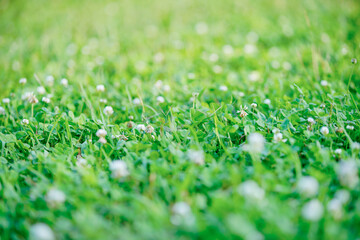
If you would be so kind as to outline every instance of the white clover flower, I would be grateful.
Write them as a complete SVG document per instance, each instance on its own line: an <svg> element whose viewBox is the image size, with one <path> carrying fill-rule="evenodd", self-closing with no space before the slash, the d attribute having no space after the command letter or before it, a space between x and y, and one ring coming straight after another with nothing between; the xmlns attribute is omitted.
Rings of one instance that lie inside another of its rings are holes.
<svg viewBox="0 0 360 240"><path fill-rule="evenodd" d="M283 134L281 133L278 133L274 134L274 140L275 142L279 142L283 141Z"/></svg>
<svg viewBox="0 0 360 240"><path fill-rule="evenodd" d="M159 80L155 82L155 86L157 89L161 89L163 85L163 84L162 80Z"/></svg>
<svg viewBox="0 0 360 240"><path fill-rule="evenodd" d="M113 108L110 106L106 106L103 111L105 115L109 116L113 114L114 112Z"/></svg>
<svg viewBox="0 0 360 240"><path fill-rule="evenodd" d="M335 154L340 155L342 153L342 149L336 149L334 152Z"/></svg>
<svg viewBox="0 0 360 240"><path fill-rule="evenodd" d="M354 150L360 150L360 143L356 142L354 142L351 144L351 148Z"/></svg>
<svg viewBox="0 0 360 240"><path fill-rule="evenodd" d="M271 131L275 134L280 133L280 129L276 128L275 128Z"/></svg>
<svg viewBox="0 0 360 240"><path fill-rule="evenodd" d="M192 80L195 79L196 75L193 73L188 73L187 76L187 78Z"/></svg>
<svg viewBox="0 0 360 240"><path fill-rule="evenodd" d="M289 71L293 68L292 67L291 63L287 62L284 62L282 67L283 67L284 70Z"/></svg>
<svg viewBox="0 0 360 240"><path fill-rule="evenodd" d="M260 153L263 151L265 143L265 139L261 134L257 133L253 133L248 136L248 142L245 146L245 150L250 152L253 153Z"/></svg>
<svg viewBox="0 0 360 240"><path fill-rule="evenodd" d="M68 80L65 78L63 78L63 80L62 78L60 82L62 86L67 87L68 87Z"/></svg>
<svg viewBox="0 0 360 240"><path fill-rule="evenodd" d="M251 107L256 108L257 108L257 104L255 103L251 103Z"/></svg>
<svg viewBox="0 0 360 240"><path fill-rule="evenodd" d="M200 22L195 25L195 29L197 33L197 34L202 35L206 34L208 32L208 28L207 24L203 22Z"/></svg>
<svg viewBox="0 0 360 240"><path fill-rule="evenodd" d="M254 82L258 81L260 78L260 73L257 71L253 71L249 73L248 77L249 81Z"/></svg>
<svg viewBox="0 0 360 240"><path fill-rule="evenodd" d="M248 180L240 184L237 190L239 194L246 198L250 200L254 200L258 201L263 200L265 196L265 192L255 181L251 180Z"/></svg>
<svg viewBox="0 0 360 240"><path fill-rule="evenodd" d="M145 131L146 129L145 125L143 124L138 124L136 127L137 130L140 131Z"/></svg>
<svg viewBox="0 0 360 240"><path fill-rule="evenodd" d="M297 184L297 187L298 191L302 196L307 197L312 197L316 195L318 193L319 185L318 181L313 177L309 176L305 176L301 177Z"/></svg>
<svg viewBox="0 0 360 240"><path fill-rule="evenodd" d="M322 85L320 86L327 87L328 86L328 82L325 80L321 80L320 84Z"/></svg>
<svg viewBox="0 0 360 240"><path fill-rule="evenodd" d="M25 85L27 83L27 79L25 78L21 78L19 81L19 82L21 85Z"/></svg>
<svg viewBox="0 0 360 240"><path fill-rule="evenodd" d="M146 133L150 134L154 132L154 127L150 126L152 125L147 125L145 131Z"/></svg>
<svg viewBox="0 0 360 240"><path fill-rule="evenodd" d="M52 230L47 224L43 223L37 223L33 225L32 225L30 229L30 240L55 240L55 236Z"/></svg>
<svg viewBox="0 0 360 240"><path fill-rule="evenodd" d="M271 104L271 100L269 99L265 99L264 102L265 104L270 105Z"/></svg>
<svg viewBox="0 0 360 240"><path fill-rule="evenodd" d="M313 199L304 205L302 209L302 215L306 220L313 221L317 221L321 219L323 215L324 209L324 208L322 204L319 200L315 199Z"/></svg>
<svg viewBox="0 0 360 240"><path fill-rule="evenodd" d="M155 99L160 103L164 103L165 101L164 97L160 96L159 96Z"/></svg>
<svg viewBox="0 0 360 240"><path fill-rule="evenodd" d="M40 94L45 94L46 92L45 88L43 86L39 86L37 89L37 92Z"/></svg>
<svg viewBox="0 0 360 240"><path fill-rule="evenodd" d="M211 55L210 53L209 60L209 61L213 62L217 62L219 58L219 57L216 53L212 53Z"/></svg>
<svg viewBox="0 0 360 240"><path fill-rule="evenodd" d="M50 76L47 76L45 80L47 85L49 86L53 86L54 82L54 77L52 75L48 75Z"/></svg>
<svg viewBox="0 0 360 240"><path fill-rule="evenodd" d="M240 97L244 97L245 95L245 93L243 92L239 92L236 94Z"/></svg>
<svg viewBox="0 0 360 240"><path fill-rule="evenodd" d="M125 161L119 160L115 160L110 163L109 167L112 173L112 178L116 178L114 179L125 177L129 175L129 172Z"/></svg>
<svg viewBox="0 0 360 240"><path fill-rule="evenodd" d="M184 224L190 226L194 224L195 220L190 207L186 202L177 202L172 206L172 210L171 223L175 225L179 225Z"/></svg>
<svg viewBox="0 0 360 240"><path fill-rule="evenodd" d="M275 60L274 59L271 63L271 66L275 69L279 69L281 65L280 65L279 61Z"/></svg>
<svg viewBox="0 0 360 240"><path fill-rule="evenodd" d="M202 165L205 164L205 156L203 151L201 150L194 150L192 149L187 152L187 154L188 158L194 163L198 165Z"/></svg>
<svg viewBox="0 0 360 240"><path fill-rule="evenodd" d="M163 54L160 52L159 52L155 54L153 60L154 58L154 62L159 63L163 62L164 58L165 58Z"/></svg>
<svg viewBox="0 0 360 240"><path fill-rule="evenodd" d="M246 36L247 41L250 42L254 43L258 41L259 37L257 33L252 31L253 32L249 32Z"/></svg>
<svg viewBox="0 0 360 240"><path fill-rule="evenodd" d="M213 68L213 72L217 74L220 74L223 70L223 68L219 65L215 65Z"/></svg>
<svg viewBox="0 0 360 240"><path fill-rule="evenodd" d="M342 204L346 204L350 199L350 194L348 190L342 189L340 190L338 190L335 194L335 198L339 200Z"/></svg>
<svg viewBox="0 0 360 240"><path fill-rule="evenodd" d="M139 98L135 98L134 100L133 98L133 104L138 105L140 105L141 104L141 100Z"/></svg>
<svg viewBox="0 0 360 240"><path fill-rule="evenodd" d="M36 97L32 92L26 92L22 97L23 100L27 100L29 103L34 104L38 103L38 99Z"/></svg>
<svg viewBox="0 0 360 240"><path fill-rule="evenodd" d="M232 55L233 55L234 51L233 47L230 45L224 45L222 49L224 54L229 56Z"/></svg>
<svg viewBox="0 0 360 240"><path fill-rule="evenodd" d="M4 108L0 106L0 115L5 115L6 112Z"/></svg>
<svg viewBox="0 0 360 240"><path fill-rule="evenodd" d="M42 102L46 103L50 103L50 98L44 97L42 98Z"/></svg>
<svg viewBox="0 0 360 240"><path fill-rule="evenodd" d="M350 125L348 125L347 124L346 129L350 130L354 130L354 126Z"/></svg>
<svg viewBox="0 0 360 240"><path fill-rule="evenodd" d="M78 157L76 162L76 166L81 167L90 167L90 166L87 161L87 160L81 157Z"/></svg>
<svg viewBox="0 0 360 240"><path fill-rule="evenodd" d="M340 162L338 170L338 176L341 184L350 188L354 188L357 184L359 182L358 171L358 167L355 160L347 160L349 161L344 161Z"/></svg>
<svg viewBox="0 0 360 240"><path fill-rule="evenodd" d="M96 91L99 92L104 92L105 90L105 86L101 84L100 84L96 86Z"/></svg>
<svg viewBox="0 0 360 240"><path fill-rule="evenodd" d="M29 124L29 120L27 119L23 119L22 122L22 124L27 125Z"/></svg>
<svg viewBox="0 0 360 240"><path fill-rule="evenodd" d="M2 100L4 104L9 104L10 103L10 99L9 98L5 98Z"/></svg>
<svg viewBox="0 0 360 240"><path fill-rule="evenodd" d="M171 88L169 84L168 86L167 84L163 86L163 91L168 92L172 89Z"/></svg>
<svg viewBox="0 0 360 240"><path fill-rule="evenodd" d="M342 217L343 213L343 208L342 203L339 199L333 198L335 199L330 200L327 206L328 211L330 212L334 219L340 219Z"/></svg>
<svg viewBox="0 0 360 240"><path fill-rule="evenodd" d="M224 85L221 85L219 88L220 91L228 91L228 87Z"/></svg>
<svg viewBox="0 0 360 240"><path fill-rule="evenodd" d="M257 48L256 45L250 44L246 44L244 47L244 53L248 55L251 55L256 53L257 52Z"/></svg>
<svg viewBox="0 0 360 240"><path fill-rule="evenodd" d="M99 137L99 142L105 144L107 142L105 138L107 134L106 130L102 129L100 129L96 132L96 136Z"/></svg>
<svg viewBox="0 0 360 240"><path fill-rule="evenodd" d="M314 125L316 123L314 119L311 117L310 116L307 120L310 125Z"/></svg>
<svg viewBox="0 0 360 240"><path fill-rule="evenodd" d="M65 193L60 190L59 190L55 188L51 188L47 193L45 197L46 202L52 207L55 207L65 202L66 198L66 197Z"/></svg>
<svg viewBox="0 0 360 240"><path fill-rule="evenodd" d="M105 103L106 104L107 103L107 99L100 99L99 102L101 103Z"/></svg>
<svg viewBox="0 0 360 240"><path fill-rule="evenodd" d="M321 134L325 136L329 134L329 130L328 127L324 126L320 128L320 130Z"/></svg>

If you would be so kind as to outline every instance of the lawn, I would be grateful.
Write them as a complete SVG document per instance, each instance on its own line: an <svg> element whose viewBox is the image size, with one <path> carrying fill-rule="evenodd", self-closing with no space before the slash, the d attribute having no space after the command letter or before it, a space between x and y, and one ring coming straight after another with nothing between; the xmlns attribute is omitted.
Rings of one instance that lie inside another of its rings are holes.
<svg viewBox="0 0 360 240"><path fill-rule="evenodd" d="M301 239L352 240L360 238L360 183L359 179L360 155L360 66L358 62L360 51L360 2L356 0L301 0L297 1L275 0L178 0L71 1L67 0L2 0L0 8L0 239L30 239L34 240L91 239L233 239L256 240Z"/></svg>

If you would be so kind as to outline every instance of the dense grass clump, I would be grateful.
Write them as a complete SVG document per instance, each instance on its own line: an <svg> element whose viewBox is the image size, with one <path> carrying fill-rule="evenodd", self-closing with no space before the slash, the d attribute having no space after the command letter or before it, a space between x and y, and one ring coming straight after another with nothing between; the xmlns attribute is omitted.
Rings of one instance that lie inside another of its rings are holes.
<svg viewBox="0 0 360 240"><path fill-rule="evenodd" d="M360 44L360 3L356 0L275 1L245 0L240 1L224 0L177 1L165 0L84 1L0 0L0 98L0 231L1 239L230 239L260 240L265 239L358 239L360 235L360 184L359 180L360 154L360 65L357 61Z"/></svg>

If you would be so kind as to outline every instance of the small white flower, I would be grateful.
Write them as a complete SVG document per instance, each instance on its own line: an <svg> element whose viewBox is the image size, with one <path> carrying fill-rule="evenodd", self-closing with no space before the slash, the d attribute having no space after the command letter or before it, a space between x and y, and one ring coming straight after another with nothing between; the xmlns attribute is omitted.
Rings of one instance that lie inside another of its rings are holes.
<svg viewBox="0 0 360 240"><path fill-rule="evenodd" d="M136 127L137 130L140 131L145 131L146 129L145 125L143 124L138 124Z"/></svg>
<svg viewBox="0 0 360 240"><path fill-rule="evenodd" d="M310 125L314 125L316 123L314 119L311 117L310 116L307 120Z"/></svg>
<svg viewBox="0 0 360 240"><path fill-rule="evenodd" d="M239 92L236 94L240 97L244 97L245 95L245 93L243 92Z"/></svg>
<svg viewBox="0 0 360 240"><path fill-rule="evenodd" d="M229 56L233 54L234 52L234 50L232 46L230 45L224 45L222 51L223 49L223 52L224 54Z"/></svg>
<svg viewBox="0 0 360 240"><path fill-rule="evenodd" d="M185 202L178 202L174 204L172 208L172 215L170 220L172 224L177 225L185 225L190 226L194 225L195 219L192 213L190 206Z"/></svg>
<svg viewBox="0 0 360 240"><path fill-rule="evenodd" d="M30 229L30 240L55 240L55 236L52 230L47 224L43 223L37 223L33 225L32 225Z"/></svg>
<svg viewBox="0 0 360 240"><path fill-rule="evenodd" d="M140 105L141 104L141 100L139 98L135 98L134 100L133 98L133 104L138 105Z"/></svg>
<svg viewBox="0 0 360 240"><path fill-rule="evenodd" d="M66 198L66 196L62 191L55 188L51 188L47 193L45 197L46 202L52 207L58 206L59 205L65 202Z"/></svg>
<svg viewBox="0 0 360 240"><path fill-rule="evenodd" d="M276 128L275 128L271 131L275 134L280 133L280 129Z"/></svg>
<svg viewBox="0 0 360 240"><path fill-rule="evenodd" d="M237 189L239 194L250 200L254 200L259 201L265 198L265 191L260 187L259 186L255 181L251 180L247 180L239 185L238 189Z"/></svg>
<svg viewBox="0 0 360 240"><path fill-rule="evenodd" d="M67 87L68 87L68 80L65 78L61 79L61 82L60 82L62 86Z"/></svg>
<svg viewBox="0 0 360 240"><path fill-rule="evenodd" d="M21 78L19 81L19 82L21 85L25 85L27 83L27 79L25 78Z"/></svg>
<svg viewBox="0 0 360 240"><path fill-rule="evenodd" d="M155 99L160 103L164 103L165 101L164 97L160 96L159 96Z"/></svg>
<svg viewBox="0 0 360 240"><path fill-rule="evenodd" d="M356 142L354 142L351 144L351 148L354 150L360 150L360 143Z"/></svg>
<svg viewBox="0 0 360 240"><path fill-rule="evenodd" d="M121 160L115 160L110 163L109 167L112 173L112 177L116 179L119 178L125 177L129 175L129 172L127 167L126 162L125 162Z"/></svg>
<svg viewBox="0 0 360 240"><path fill-rule="evenodd" d="M325 136L329 134L329 130L328 127L324 126L320 128L320 130L321 134Z"/></svg>
<svg viewBox="0 0 360 240"><path fill-rule="evenodd" d="M87 160L81 157L78 157L76 162L76 166L81 167L90 167L90 164L88 164Z"/></svg>
<svg viewBox="0 0 360 240"><path fill-rule="evenodd" d="M185 202L178 202L174 204L172 208L172 212L177 215L185 216L189 214L191 214L191 209L189 205Z"/></svg>
<svg viewBox="0 0 360 240"><path fill-rule="evenodd" d="M357 184L359 182L358 171L358 167L355 160L348 160L348 161L344 161L340 162L338 170L338 176L341 184L350 188L354 188Z"/></svg>
<svg viewBox="0 0 360 240"><path fill-rule="evenodd" d="M292 67L291 63L287 62L284 62L283 65L283 69L287 71L289 71L293 68Z"/></svg>
<svg viewBox="0 0 360 240"><path fill-rule="evenodd" d="M49 86L53 86L54 82L54 77L52 75L48 75L50 76L47 76L45 80L47 85Z"/></svg>
<svg viewBox="0 0 360 240"><path fill-rule="evenodd" d="M256 45L250 44L246 44L244 47L244 53L248 55L251 55L256 53L257 52L257 48Z"/></svg>
<svg viewBox="0 0 360 240"><path fill-rule="evenodd" d="M50 103L50 98L44 97L42 98L42 102L49 103Z"/></svg>
<svg viewBox="0 0 360 240"><path fill-rule="evenodd" d="M45 94L46 92L45 88L43 86L39 86L37 89L37 92L40 94Z"/></svg>
<svg viewBox="0 0 360 240"><path fill-rule="evenodd" d="M346 204L350 199L350 194L348 190L342 189L340 190L338 190L335 194L335 198L339 200L342 204Z"/></svg>
<svg viewBox="0 0 360 240"><path fill-rule="evenodd" d="M248 136L248 144L245 145L245 150L246 150L253 153L260 153L263 151L265 143L265 139L261 134L257 133L253 133Z"/></svg>
<svg viewBox="0 0 360 240"><path fill-rule="evenodd" d="M27 100L29 103L34 104L38 103L38 99L36 97L32 92L26 92L22 97L23 100Z"/></svg>
<svg viewBox="0 0 360 240"><path fill-rule="evenodd" d="M228 91L228 87L224 85L221 85L219 88L219 90L224 91Z"/></svg>
<svg viewBox="0 0 360 240"><path fill-rule="evenodd" d="M335 199L330 200L327 206L328 211L330 212L334 219L339 219L341 218L343 214L342 203L339 199L333 198Z"/></svg>
<svg viewBox="0 0 360 240"><path fill-rule="evenodd" d="M301 177L297 185L298 192L303 196L308 197L312 197L314 196L318 193L319 185L318 181L314 178L310 176L304 176L302 177Z"/></svg>
<svg viewBox="0 0 360 240"><path fill-rule="evenodd" d="M196 77L194 73L188 73L187 76L187 78L192 80L196 78L194 77Z"/></svg>
<svg viewBox="0 0 360 240"><path fill-rule="evenodd" d="M161 89L163 85L163 84L162 80L158 80L157 82L156 80L155 86L157 89Z"/></svg>
<svg viewBox="0 0 360 240"><path fill-rule="evenodd" d="M99 102L101 103L105 103L106 104L107 103L107 99L100 99Z"/></svg>
<svg viewBox="0 0 360 240"><path fill-rule="evenodd" d="M0 115L5 115L6 112L4 108L0 106Z"/></svg>
<svg viewBox="0 0 360 240"><path fill-rule="evenodd" d="M96 136L99 137L99 142L103 144L105 144L107 142L105 138L107 134L106 130L102 129L100 129L96 132Z"/></svg>
<svg viewBox="0 0 360 240"><path fill-rule="evenodd" d="M4 104L9 104L10 103L10 99L9 98L5 98L2 100Z"/></svg>
<svg viewBox="0 0 360 240"><path fill-rule="evenodd" d="M160 52L155 54L153 60L154 58L154 62L159 63L163 62L164 58L165 58L163 54Z"/></svg>
<svg viewBox="0 0 360 240"><path fill-rule="evenodd" d="M105 86L101 84L96 86L96 91L99 92L104 92L105 90Z"/></svg>
<svg viewBox="0 0 360 240"><path fill-rule="evenodd" d="M217 74L220 74L223 70L223 68L219 65L215 65L213 68L213 72Z"/></svg>
<svg viewBox="0 0 360 240"><path fill-rule="evenodd" d="M27 125L29 124L29 120L27 119L23 119L22 122L22 124Z"/></svg>
<svg viewBox="0 0 360 240"><path fill-rule="evenodd" d="M270 105L271 104L271 100L269 99L265 99L264 102L265 104Z"/></svg>
<svg viewBox="0 0 360 240"><path fill-rule="evenodd" d="M216 53L212 53L211 55L210 53L209 60L209 61L213 62L217 62L219 58L219 57Z"/></svg>
<svg viewBox="0 0 360 240"><path fill-rule="evenodd" d="M313 221L317 221L321 219L323 215L324 209L324 208L322 204L319 200L315 199L313 199L304 205L302 209L302 215L306 220Z"/></svg>
<svg viewBox="0 0 360 240"><path fill-rule="evenodd" d="M208 32L208 28L207 24L203 22L200 22L195 25L195 29L197 33L197 34L202 35L206 34Z"/></svg>
<svg viewBox="0 0 360 240"><path fill-rule="evenodd" d="M257 108L257 104L255 103L251 103L251 107L256 108Z"/></svg>
<svg viewBox="0 0 360 240"><path fill-rule="evenodd" d="M328 86L328 82L325 80L321 80L320 84L322 84L320 85L324 87Z"/></svg>
<svg viewBox="0 0 360 240"><path fill-rule="evenodd" d="M277 142L281 142L283 140L283 136L282 133L278 133L274 134L274 141Z"/></svg>
<svg viewBox="0 0 360 240"><path fill-rule="evenodd" d="M335 154L340 155L342 153L342 149L336 149L334 152Z"/></svg>
<svg viewBox="0 0 360 240"><path fill-rule="evenodd" d="M152 125L147 125L145 131L146 133L150 134L154 132L154 127L150 126Z"/></svg>
<svg viewBox="0 0 360 240"><path fill-rule="evenodd" d="M354 130L354 126L350 125L348 125L347 124L346 129L350 130Z"/></svg>
<svg viewBox="0 0 360 240"><path fill-rule="evenodd" d="M163 86L163 91L168 92L172 89L171 88L169 84L168 86L167 84Z"/></svg>
<svg viewBox="0 0 360 240"><path fill-rule="evenodd" d="M106 106L103 111L105 115L107 115L108 116L113 114L114 112L113 108L110 106Z"/></svg>
<svg viewBox="0 0 360 240"><path fill-rule="evenodd" d="M187 154L189 159L194 163L198 165L203 165L205 163L205 159L204 152L201 150L189 150Z"/></svg>
<svg viewBox="0 0 360 240"><path fill-rule="evenodd" d="M254 82L258 81L260 78L260 73L257 71L252 71L248 76L249 81Z"/></svg>

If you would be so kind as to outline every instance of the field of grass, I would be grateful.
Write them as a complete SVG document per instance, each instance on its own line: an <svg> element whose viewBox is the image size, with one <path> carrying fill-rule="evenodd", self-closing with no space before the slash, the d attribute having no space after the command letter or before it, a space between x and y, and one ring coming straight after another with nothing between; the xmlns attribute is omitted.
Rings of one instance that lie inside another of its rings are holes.
<svg viewBox="0 0 360 240"><path fill-rule="evenodd" d="M248 240L287 239L360 239L360 183L359 179L360 155L360 65L356 59L360 53L360 2L356 0L303 0L299 1L233 0L154 0L88 1L53 0L2 0L0 6L0 239L31 239L35 240L74 239L240 239Z"/></svg>

